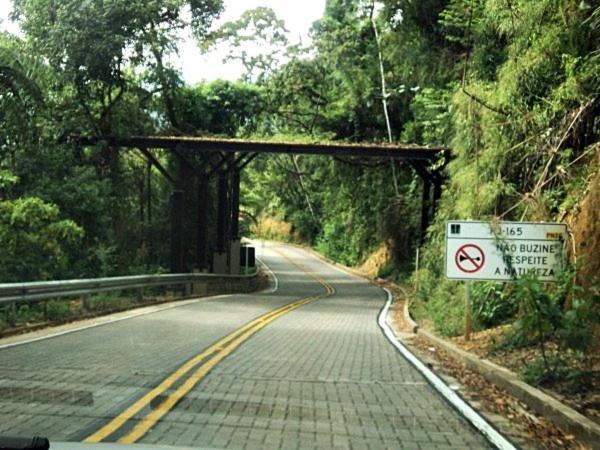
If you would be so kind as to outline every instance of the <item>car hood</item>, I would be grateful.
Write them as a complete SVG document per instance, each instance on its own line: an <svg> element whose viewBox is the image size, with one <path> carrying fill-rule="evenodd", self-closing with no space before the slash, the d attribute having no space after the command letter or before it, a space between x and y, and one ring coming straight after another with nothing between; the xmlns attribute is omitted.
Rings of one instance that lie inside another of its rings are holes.
<svg viewBox="0 0 600 450"><path fill-rule="evenodd" d="M180 447L160 445L161 446L138 444L132 445L128 445L113 443L99 443L95 444L89 443L67 443L53 442L50 446L50 450L215 450L204 447L200 449L197 447Z"/></svg>

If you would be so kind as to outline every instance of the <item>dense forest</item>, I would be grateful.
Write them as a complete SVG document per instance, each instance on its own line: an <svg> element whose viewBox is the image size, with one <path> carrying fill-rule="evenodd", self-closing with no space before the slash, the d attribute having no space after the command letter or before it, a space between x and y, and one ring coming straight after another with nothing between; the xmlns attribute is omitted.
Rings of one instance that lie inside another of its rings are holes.
<svg viewBox="0 0 600 450"><path fill-rule="evenodd" d="M461 284L443 279L444 223L449 219L568 221L572 234L570 274L576 273L579 281L559 283L544 294L548 304L575 304L572 323L551 324L549 330L590 329L596 318L599 264L598 196L600 80L600 7L586 0L327 0L323 17L313 24L311 47L289 42L284 23L267 7L246 12L239 20L214 27L223 7L222 0L114 0L110 2L69 0L13 0L13 15L23 34L0 34L0 278L4 282L159 272L168 268L168 183L135 152L118 151L107 144L90 147L74 145L69 136L188 135L303 141L399 142L441 146L451 149L451 161L444 171L444 190L431 226L420 239L421 179L409 164L376 160L281 155L257 158L243 174L242 211L246 233L302 241L343 264L369 266L379 275L416 284L416 313L428 316L444 334L458 334L462 326ZM203 52L224 44L229 50L225 58L239 60L247 70L242 79L187 85L171 62L181 30L190 29ZM481 327L512 318L520 306L515 293L536 289L534 279L518 286L478 283L474 293L474 313ZM266 50L257 55L245 51L248 42ZM416 248L420 247L419 272L413 273ZM165 164L174 164L166 152L158 155Z"/></svg>

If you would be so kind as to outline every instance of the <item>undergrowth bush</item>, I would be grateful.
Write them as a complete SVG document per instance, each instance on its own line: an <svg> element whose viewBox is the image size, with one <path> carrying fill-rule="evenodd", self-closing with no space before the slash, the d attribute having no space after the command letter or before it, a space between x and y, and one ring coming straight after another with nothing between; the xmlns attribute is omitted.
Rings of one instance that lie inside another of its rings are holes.
<svg viewBox="0 0 600 450"><path fill-rule="evenodd" d="M37 320L43 320L43 314L41 310L34 305L25 304L23 305L19 305L16 309L16 323L22 323L33 322Z"/></svg>
<svg viewBox="0 0 600 450"><path fill-rule="evenodd" d="M522 379L529 384L536 386L541 386L559 383L562 385L562 390L572 394L586 390L591 381L591 372L573 365L572 360L555 355L552 355L545 360L542 358L538 358L528 364L520 373ZM551 370L547 370L549 366Z"/></svg>
<svg viewBox="0 0 600 450"><path fill-rule="evenodd" d="M445 336L456 336L462 333L464 329L464 284L446 280L440 281L433 276L429 270L421 270L413 276L413 284L416 279L419 286L417 294L413 299L416 319L425 318L431 320L437 332Z"/></svg>
<svg viewBox="0 0 600 450"><path fill-rule="evenodd" d="M104 294L93 296L88 303L88 308L92 311L109 311L111 310L128 308L135 304L134 300L130 298L125 297L121 297L115 293L107 293L109 294Z"/></svg>
<svg viewBox="0 0 600 450"><path fill-rule="evenodd" d="M47 301L46 312L46 316L47 320L54 322L63 320L67 318L71 315L70 307L68 302L59 300Z"/></svg>
<svg viewBox="0 0 600 450"><path fill-rule="evenodd" d="M585 384L591 368L590 352L594 343L594 330L600 323L597 298L592 291L586 292L573 283L574 271L570 269L559 274L556 283L543 283L533 276L524 276L515 282L513 296L518 299L519 312L505 343L505 347L537 346L541 357L526 366L522 373L524 379L533 384L545 384L567 379L570 386L580 386Z"/></svg>
<svg viewBox="0 0 600 450"><path fill-rule="evenodd" d="M515 296L511 293L510 288L506 289L501 283L482 282L480 283L474 283L472 289L472 309L473 319L475 323L483 328L487 328L499 325L511 319L517 311L517 302Z"/></svg>
<svg viewBox="0 0 600 450"><path fill-rule="evenodd" d="M422 249L421 271L412 278L419 290L414 297L415 311L432 322L438 332L446 336L462 332L464 290L462 283L446 281L444 274L445 221L450 220L507 220L560 222L576 211L597 168L592 162L598 155L599 62L597 48L600 29L600 9L592 6L575 8L576 2L542 0L509 2L472 2L453 0L440 15L447 39L463 47L471 57L464 61L463 83L451 89L449 114L446 118L450 125L449 137L453 158L446 169L447 181L425 244ZM514 321L510 335L503 347L538 346L540 357L522 375L536 385L569 376L574 380L585 380L577 374L586 372L593 341L593 329L598 326L598 294L592 288L584 292L573 284L573 271L568 269L556 283L544 283L527 276L511 284L473 282L472 301L474 326L487 327ZM479 57L491 44L498 46L498 53L487 61Z"/></svg>
<svg viewBox="0 0 600 450"><path fill-rule="evenodd" d="M293 240L291 225L282 220L272 217L266 216L261 218L255 223L254 222L251 228L251 236L257 238L276 241L289 242Z"/></svg>

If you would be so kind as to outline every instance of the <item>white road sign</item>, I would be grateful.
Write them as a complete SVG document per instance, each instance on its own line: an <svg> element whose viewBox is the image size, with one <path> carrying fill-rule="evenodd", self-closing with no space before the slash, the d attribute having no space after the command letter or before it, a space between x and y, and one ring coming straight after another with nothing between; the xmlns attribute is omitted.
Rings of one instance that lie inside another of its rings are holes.
<svg viewBox="0 0 600 450"><path fill-rule="evenodd" d="M530 273L537 275L538 279L545 281L553 281L564 259L564 247L567 237L567 228L565 224L549 223L505 222L494 223L473 221L448 221L446 225L446 277L452 279L510 281Z"/></svg>

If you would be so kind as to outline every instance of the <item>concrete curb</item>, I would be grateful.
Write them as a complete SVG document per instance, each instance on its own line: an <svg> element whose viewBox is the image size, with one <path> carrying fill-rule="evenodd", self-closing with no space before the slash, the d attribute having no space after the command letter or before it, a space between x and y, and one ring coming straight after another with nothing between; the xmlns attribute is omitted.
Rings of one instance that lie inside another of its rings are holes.
<svg viewBox="0 0 600 450"><path fill-rule="evenodd" d="M591 420L549 395L523 381L513 372L488 360L482 359L446 341L419 327L410 316L407 303L405 303L404 316L413 329L412 324L417 328L416 334L420 335L432 344L439 346L453 358L463 363L470 369L478 373L490 382L504 389L510 394L526 404L536 412L588 444L594 449L600 449L600 426Z"/></svg>

